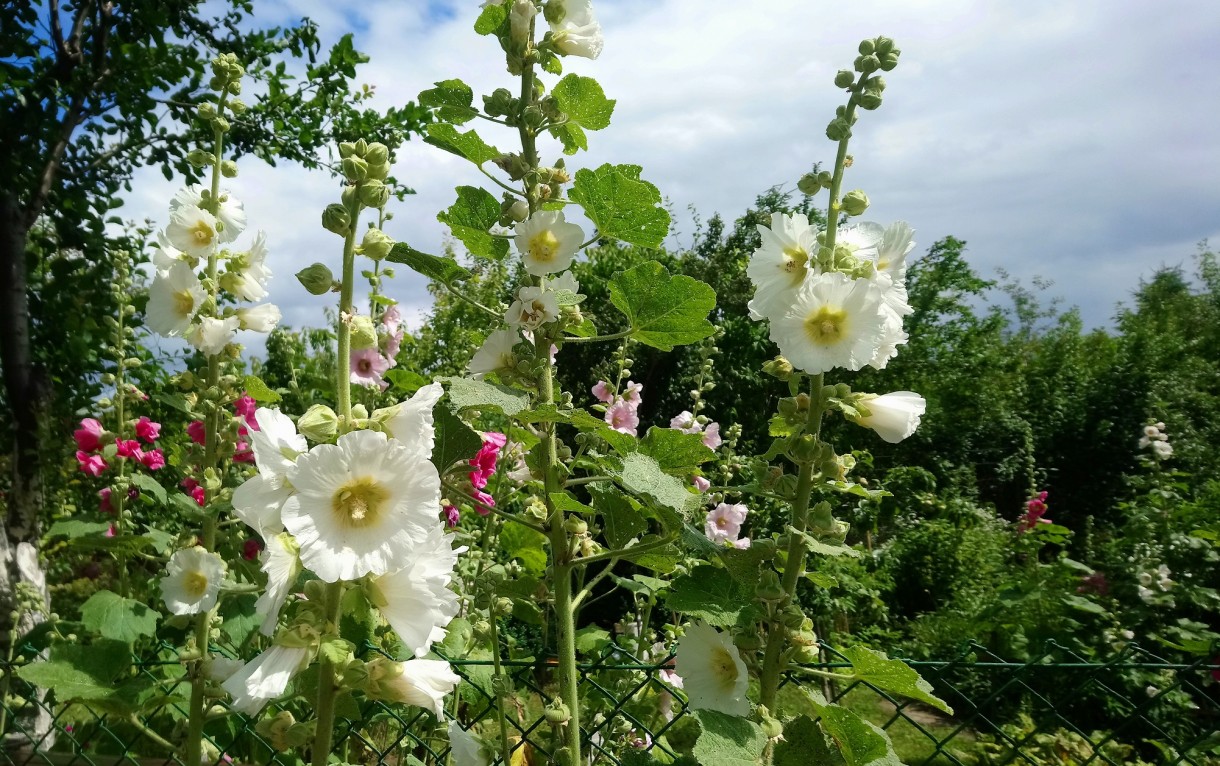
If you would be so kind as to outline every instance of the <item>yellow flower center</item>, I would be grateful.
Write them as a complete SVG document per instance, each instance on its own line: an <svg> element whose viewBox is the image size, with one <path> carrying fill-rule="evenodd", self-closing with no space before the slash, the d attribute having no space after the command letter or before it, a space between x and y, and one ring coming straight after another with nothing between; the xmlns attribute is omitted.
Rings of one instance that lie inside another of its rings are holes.
<svg viewBox="0 0 1220 766"><path fill-rule="evenodd" d="M717 519L716 523L719 528L723 529L728 527L728 520L722 516L721 518Z"/></svg>
<svg viewBox="0 0 1220 766"><path fill-rule="evenodd" d="M709 663L713 676L720 685L730 688L736 684L738 672L734 659L726 648L718 646L712 649Z"/></svg>
<svg viewBox="0 0 1220 766"><path fill-rule="evenodd" d="M173 294L174 309L177 314L184 317L188 317L193 313L195 306L195 302L194 297L189 290L182 290Z"/></svg>
<svg viewBox="0 0 1220 766"><path fill-rule="evenodd" d="M549 229L537 233L529 242L530 255L534 259L545 263L553 260L558 252L560 243L556 235Z"/></svg>
<svg viewBox="0 0 1220 766"><path fill-rule="evenodd" d="M847 313L824 305L808 315L804 323L807 336L815 345L830 346L838 343L846 332L847 318Z"/></svg>
<svg viewBox="0 0 1220 766"><path fill-rule="evenodd" d="M196 244L200 246L206 246L210 244L215 236L215 230L208 224L204 221L200 220L190 229L190 233Z"/></svg>
<svg viewBox="0 0 1220 766"><path fill-rule="evenodd" d="M389 498L389 493L371 477L362 477L345 483L332 497L332 509L343 526L359 528L375 524L386 502Z"/></svg>
<svg viewBox="0 0 1220 766"><path fill-rule="evenodd" d="M183 588L187 595L193 600L197 600L201 598L207 590L209 582L208 577L200 571L192 571L185 573L183 580Z"/></svg>
<svg viewBox="0 0 1220 766"><path fill-rule="evenodd" d="M804 250L800 248L789 248L782 251L785 257L784 264L784 269L790 276L794 285L799 284L804 278L809 257L808 253Z"/></svg>

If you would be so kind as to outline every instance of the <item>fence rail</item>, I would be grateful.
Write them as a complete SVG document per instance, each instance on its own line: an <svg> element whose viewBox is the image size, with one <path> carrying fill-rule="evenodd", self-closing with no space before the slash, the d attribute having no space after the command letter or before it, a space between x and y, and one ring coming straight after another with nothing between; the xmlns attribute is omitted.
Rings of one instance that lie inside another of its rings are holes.
<svg viewBox="0 0 1220 766"><path fill-rule="evenodd" d="M952 717L864 683L836 684L803 671L832 671L851 667L833 648L823 647L824 662L790 671L781 692L790 707L801 705L800 684L815 683L828 698L847 706L889 732L903 763L962 766L1013 764L1182 764L1212 766L1220 762L1220 664L1207 659L1177 663L1133 644L1103 661L1090 660L1052 642L1027 662L1010 662L971 642L953 659L908 661L955 710ZM16 666L3 666L7 694L0 709L6 746L0 764L72 766L183 764L172 748L183 732L186 712L180 663L165 655L132 663L145 697L139 716L112 703L58 702L12 675ZM663 764L679 757L698 731L670 674L672 657L659 660L636 657L612 644L594 661L580 665L582 699L589 710L583 732L591 764L611 766L654 762L640 756L648 752ZM446 714L465 728L475 728L487 741L499 743L501 720L514 750L527 750L530 764L548 763L557 739L543 712L553 687L554 663L543 660L505 660L499 663L517 691L510 699L506 716L500 716L491 659L450 659L463 680ZM397 766L433 766L449 762L444 723L418 708L349 698L341 701L334 748L340 762ZM299 756L282 750L246 716L221 713L205 728L210 762L300 765ZM287 710L307 719L309 711L288 702L271 711Z"/></svg>

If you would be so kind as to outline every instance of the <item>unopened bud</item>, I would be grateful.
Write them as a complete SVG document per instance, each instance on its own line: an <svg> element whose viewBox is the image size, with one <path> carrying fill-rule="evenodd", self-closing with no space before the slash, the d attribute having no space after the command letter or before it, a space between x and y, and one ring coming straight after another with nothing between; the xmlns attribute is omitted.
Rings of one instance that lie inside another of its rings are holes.
<svg viewBox="0 0 1220 766"><path fill-rule="evenodd" d="M358 196L360 202L370 208L379 209L383 207L387 204L389 197L389 190L380 180L370 179L359 187Z"/></svg>
<svg viewBox="0 0 1220 766"><path fill-rule="evenodd" d="M368 169L368 163L362 158L354 155L343 159L341 165L344 176L351 182L359 182L367 179Z"/></svg>
<svg viewBox="0 0 1220 766"><path fill-rule="evenodd" d="M236 163L231 160L223 160L220 167L222 176L229 178L237 177L238 169Z"/></svg>
<svg viewBox="0 0 1220 766"><path fill-rule="evenodd" d="M763 365L763 372L782 381L788 381L794 372L794 367L784 356L778 356Z"/></svg>
<svg viewBox="0 0 1220 766"><path fill-rule="evenodd" d="M363 157L369 165L380 165L388 162L388 147L382 143L378 142L373 142L368 144L367 149Z"/></svg>
<svg viewBox="0 0 1220 766"><path fill-rule="evenodd" d="M835 76L834 81L835 86L841 88L848 88L855 82L855 74L850 70L839 70Z"/></svg>
<svg viewBox="0 0 1220 766"><path fill-rule="evenodd" d="M797 185L798 189L804 194L810 196L816 195L822 188L815 173L806 173L798 180Z"/></svg>
<svg viewBox="0 0 1220 766"><path fill-rule="evenodd" d="M363 238L361 247L363 254L375 260L380 260L384 258L389 254L395 243L394 240L379 229L374 228L368 230Z"/></svg>
<svg viewBox="0 0 1220 766"><path fill-rule="evenodd" d="M840 204L842 210L849 216L858 216L863 214L867 209L869 205L869 200L866 194L862 190L856 189L847 193L843 198Z"/></svg>
<svg viewBox="0 0 1220 766"><path fill-rule="evenodd" d="M328 267L320 263L315 263L296 273L296 277L309 293L313 295L322 295L332 290L335 283L334 276Z"/></svg>
<svg viewBox="0 0 1220 766"><path fill-rule="evenodd" d="M859 55L868 55L873 54L876 49L875 41L871 39L867 39L860 42L858 48Z"/></svg>
<svg viewBox="0 0 1220 766"><path fill-rule="evenodd" d="M561 701L557 699L554 700L544 708L544 716L549 723L554 724L562 724L568 722L571 717L570 712L566 705Z"/></svg>
<svg viewBox="0 0 1220 766"><path fill-rule="evenodd" d="M352 142L341 142L339 145L339 154L341 159L345 159L351 156L355 153L355 144Z"/></svg>
<svg viewBox="0 0 1220 766"><path fill-rule="evenodd" d="M836 118L829 123L826 130L826 134L827 138L833 141L841 141L851 137L851 132L850 125L844 118Z"/></svg>
<svg viewBox="0 0 1220 766"><path fill-rule="evenodd" d="M372 318L366 315L356 315L351 317L349 324L350 330L350 346L352 350L357 351L375 347L377 343L377 334Z"/></svg>
<svg viewBox="0 0 1220 766"><path fill-rule="evenodd" d="M337 203L332 203L325 208L322 215L322 224L325 229L338 235L346 237L350 228L351 220L349 211L344 205Z"/></svg>
<svg viewBox="0 0 1220 766"><path fill-rule="evenodd" d="M199 168L205 167L213 164L215 158L213 153L199 149L195 149L188 153L187 158L188 162L193 166Z"/></svg>
<svg viewBox="0 0 1220 766"><path fill-rule="evenodd" d="M315 404L308 409L298 420L297 427L299 432L307 438L315 442L327 442L337 434L338 424L337 414L327 405Z"/></svg>

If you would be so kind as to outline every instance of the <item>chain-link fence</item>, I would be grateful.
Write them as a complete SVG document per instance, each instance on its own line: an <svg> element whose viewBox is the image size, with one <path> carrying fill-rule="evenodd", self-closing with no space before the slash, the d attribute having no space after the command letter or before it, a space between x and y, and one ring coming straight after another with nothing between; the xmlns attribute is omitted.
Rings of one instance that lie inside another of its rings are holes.
<svg viewBox="0 0 1220 766"><path fill-rule="evenodd" d="M831 648L824 647L824 662L790 672L781 693L786 710L800 711L804 698L799 687L806 683L889 732L900 760L910 764L1190 764L1200 766L1220 763L1220 665L1213 660L1174 662L1133 644L1102 661L1090 660L1053 643L1027 662L1009 662L972 643L953 659L910 662L955 711L951 716L861 682L847 683L804 672L849 670L851 664ZM183 667L169 646L122 669L112 681L126 694L98 695L81 679L81 697L57 700L13 675L14 667L5 667L3 716L6 763L72 765L183 763L173 749L184 733L187 709ZM584 739L590 764L668 763L688 751L699 731L667 658L641 658L612 643L594 661L580 665ZM446 717L475 732L499 752L505 742L521 764L548 764L559 741L561 724L545 713L556 680L553 660L503 660L498 681L492 659L451 659L463 681L446 709ZM419 708L348 697L339 699L334 754L341 763L430 766L449 763L446 724ZM217 705L205 729L210 763L301 764L300 755L283 749L274 732ZM290 701L259 717L285 711L308 720L308 706ZM513 690L499 697L496 688Z"/></svg>

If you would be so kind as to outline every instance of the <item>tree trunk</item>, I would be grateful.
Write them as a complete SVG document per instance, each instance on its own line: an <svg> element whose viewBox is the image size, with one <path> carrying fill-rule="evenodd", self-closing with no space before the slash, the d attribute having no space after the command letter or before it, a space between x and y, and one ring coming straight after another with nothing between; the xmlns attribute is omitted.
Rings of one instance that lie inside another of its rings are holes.
<svg viewBox="0 0 1220 766"><path fill-rule="evenodd" d="M11 193L0 193L0 349L6 398L10 411L14 439L11 457L12 481L6 500L4 532L0 545L0 657L10 657L11 637L22 635L44 620L49 611L45 577L39 562L38 547L41 530L43 495L39 437L50 390L44 376L33 364L30 340L31 325L27 289L26 246L28 231L26 212ZM26 733L37 741L47 735L51 723L49 715L39 706L36 721L21 723ZM42 594L42 609L33 608L28 599L17 599L18 583L28 584L27 592ZM12 618L15 612L18 618L15 625ZM25 608L17 609L25 601Z"/></svg>

